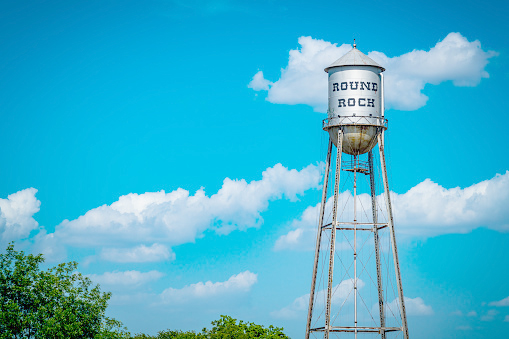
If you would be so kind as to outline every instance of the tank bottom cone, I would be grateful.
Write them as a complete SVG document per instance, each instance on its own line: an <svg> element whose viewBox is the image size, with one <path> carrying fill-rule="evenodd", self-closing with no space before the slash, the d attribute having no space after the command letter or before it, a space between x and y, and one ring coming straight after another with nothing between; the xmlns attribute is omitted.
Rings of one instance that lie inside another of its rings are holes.
<svg viewBox="0 0 509 339"><path fill-rule="evenodd" d="M341 128L343 132L343 138L342 151L347 154L354 155L358 155L366 153L373 149L377 142L377 137L380 131L380 127L371 125L344 125L340 126L335 126L327 128L328 132L335 146L337 146L338 142L338 129Z"/></svg>

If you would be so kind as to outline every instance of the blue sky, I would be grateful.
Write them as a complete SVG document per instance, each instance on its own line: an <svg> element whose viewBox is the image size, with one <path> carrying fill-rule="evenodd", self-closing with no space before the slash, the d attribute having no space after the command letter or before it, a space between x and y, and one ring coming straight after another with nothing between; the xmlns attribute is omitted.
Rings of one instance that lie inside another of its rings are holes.
<svg viewBox="0 0 509 339"><path fill-rule="evenodd" d="M258 323L282 326L294 339L303 337L306 313L294 302L309 292L313 255L304 238L313 232L313 211L320 198L321 173L328 140L320 125L327 96L324 66L339 58L356 39L358 48L387 67L388 158L391 190L395 193L395 220L405 294L418 306L409 314L409 327L412 338L492 338L506 333L509 326L508 252L509 236L509 167L507 141L508 25L509 5L504 1L457 1L348 3L344 2L262 1L192 1L34 1L30 2L4 1L0 2L0 156L0 240L3 248L13 239L19 249L45 253L49 264L71 259L80 262L80 270L114 294L108 311L132 331L152 333L167 328L199 330L223 314Z"/></svg>

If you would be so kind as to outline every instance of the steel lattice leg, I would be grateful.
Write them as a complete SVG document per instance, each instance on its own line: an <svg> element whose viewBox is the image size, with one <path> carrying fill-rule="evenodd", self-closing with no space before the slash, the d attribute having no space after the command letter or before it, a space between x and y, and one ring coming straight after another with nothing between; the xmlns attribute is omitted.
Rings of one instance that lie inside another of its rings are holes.
<svg viewBox="0 0 509 339"><path fill-rule="evenodd" d="M381 271L380 254L380 248L378 232L378 216L376 204L376 192L374 171L373 160L373 155L371 150L368 154L368 158L370 181L371 192L372 208L372 216L374 225L373 229L375 248L376 271L377 273L377 283L379 303L380 325L381 328L385 328L385 313L383 295L382 275ZM385 339L385 331L381 330L381 339Z"/></svg>
<svg viewBox="0 0 509 339"><path fill-rule="evenodd" d="M336 166L335 181L334 194L333 217L331 228L331 238L329 262L328 282L327 295L327 300L325 320L325 327L324 338L329 339L330 325L331 298L332 296L333 272L334 266L335 244L337 221L338 202L341 165L342 148L343 138L343 133L341 129L338 129L338 138L337 149Z"/></svg>
<svg viewBox="0 0 509 339"><path fill-rule="evenodd" d="M316 242L314 263L310 295L305 339L309 339L312 318L312 314L314 301L314 297L316 285L316 280L320 249L322 230L323 225L324 213L327 197L327 193L329 173L331 159L332 147L332 140L329 140L329 143L327 157L325 171L323 185L322 197L320 211Z"/></svg>
<svg viewBox="0 0 509 339"><path fill-rule="evenodd" d="M384 192L387 210L388 220L388 224L390 232L391 241L396 277L402 324L402 330L404 339L408 339L408 329L402 284L397 249L393 220L392 209L390 197L390 192L388 184L388 180L386 166L384 151L384 130L378 137L381 166L382 166L382 175L384 187Z"/></svg>

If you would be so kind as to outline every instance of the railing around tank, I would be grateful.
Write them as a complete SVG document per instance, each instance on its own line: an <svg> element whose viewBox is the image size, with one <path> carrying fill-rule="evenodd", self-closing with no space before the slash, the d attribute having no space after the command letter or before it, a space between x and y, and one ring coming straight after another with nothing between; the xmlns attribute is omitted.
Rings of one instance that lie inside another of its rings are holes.
<svg viewBox="0 0 509 339"><path fill-rule="evenodd" d="M381 127L387 129L388 120L383 117L365 116L359 116L355 115L347 116L337 115L339 116L329 117L322 121L322 128L327 129L334 126L345 126L343 125L352 126L360 125L365 126L374 126Z"/></svg>
<svg viewBox="0 0 509 339"><path fill-rule="evenodd" d="M341 168L342 170L351 172L355 171L366 174L369 174L369 162L367 161L361 161L359 157L350 157L352 158L346 160L342 160L341 164Z"/></svg>

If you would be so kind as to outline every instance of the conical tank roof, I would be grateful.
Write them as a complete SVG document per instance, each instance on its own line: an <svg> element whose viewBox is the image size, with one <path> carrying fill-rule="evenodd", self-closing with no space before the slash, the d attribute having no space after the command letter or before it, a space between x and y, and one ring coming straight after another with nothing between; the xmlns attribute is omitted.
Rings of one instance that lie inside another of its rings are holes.
<svg viewBox="0 0 509 339"><path fill-rule="evenodd" d="M371 66L379 68L383 71L385 71L385 69L373 60L357 49L355 43L353 49L324 69L325 73L326 72L335 67L348 66Z"/></svg>

